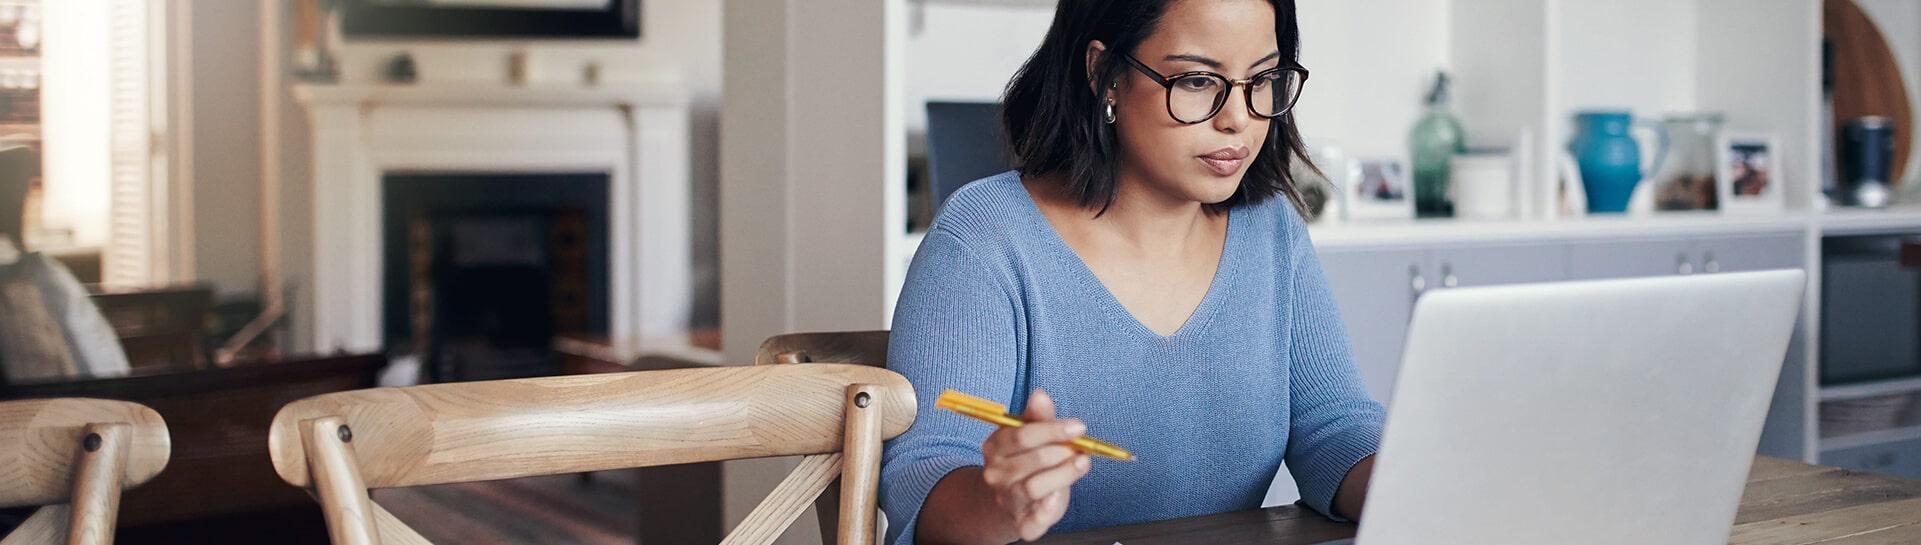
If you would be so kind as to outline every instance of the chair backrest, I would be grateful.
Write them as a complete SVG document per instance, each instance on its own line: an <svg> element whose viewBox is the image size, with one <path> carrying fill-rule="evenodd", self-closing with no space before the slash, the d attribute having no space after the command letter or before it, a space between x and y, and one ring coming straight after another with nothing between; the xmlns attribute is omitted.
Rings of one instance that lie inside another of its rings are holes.
<svg viewBox="0 0 1921 545"><path fill-rule="evenodd" d="M321 395L287 405L273 418L268 446L277 472L285 482L316 491L335 544L426 543L423 538L368 499L369 488L401 487L765 457L804 455L802 463L722 543L770 543L842 472L861 486L846 486L840 500L860 512L871 513L876 499L881 441L903 433L915 418L916 400L907 379L884 369L850 365L806 366L757 366L651 371L382 388ZM851 521L868 529L844 534L839 543L871 544L873 519Z"/></svg>
<svg viewBox="0 0 1921 545"><path fill-rule="evenodd" d="M889 334L887 330L859 331L794 333L773 336L762 342L755 356L756 365L825 362L834 362L886 368ZM835 483L828 488L816 502L816 512L824 544L832 541L839 533L839 503L829 499L839 496L839 484Z"/></svg>
<svg viewBox="0 0 1921 545"><path fill-rule="evenodd" d="M889 331L884 330L868 331L822 332L784 334L768 338L760 345L755 358L755 364L831 362L885 367L889 340Z"/></svg>
<svg viewBox="0 0 1921 545"><path fill-rule="evenodd" d="M26 384L0 385L0 399L76 397L128 401L148 406L167 420L172 452L165 471L122 497L119 523L124 526L142 526L314 506L311 495L285 485L270 465L267 447L268 425L277 411L288 403L319 394L375 387L379 371L387 364L386 356L362 354L279 359L272 361L242 361L230 367L134 376Z"/></svg>
<svg viewBox="0 0 1921 545"><path fill-rule="evenodd" d="M130 402L77 398L58 398L0 402L0 484L0 507L43 506L4 539L6 544L55 543L111 544L113 538L121 489L148 482L164 468L170 456L170 437L160 414L142 405Z"/></svg>

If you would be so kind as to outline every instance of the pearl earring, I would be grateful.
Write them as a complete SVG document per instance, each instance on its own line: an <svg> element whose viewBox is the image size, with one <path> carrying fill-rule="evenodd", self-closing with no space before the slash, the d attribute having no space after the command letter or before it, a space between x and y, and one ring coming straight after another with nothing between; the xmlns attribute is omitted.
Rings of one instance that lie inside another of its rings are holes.
<svg viewBox="0 0 1921 545"><path fill-rule="evenodd" d="M1104 121L1107 124L1114 124L1116 120L1115 107L1115 102L1113 98L1110 97L1105 100Z"/></svg>

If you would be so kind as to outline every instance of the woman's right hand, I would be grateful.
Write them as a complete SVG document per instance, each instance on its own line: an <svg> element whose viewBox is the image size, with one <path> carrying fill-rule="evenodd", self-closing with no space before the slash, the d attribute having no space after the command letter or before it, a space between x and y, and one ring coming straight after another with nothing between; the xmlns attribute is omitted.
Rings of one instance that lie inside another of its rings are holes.
<svg viewBox="0 0 1921 545"><path fill-rule="evenodd" d="M1088 456L1069 447L1066 443L1085 433L1085 426L1079 419L1055 419L1055 404L1044 391L1037 389L1030 397L1023 415L1028 424L1015 428L1002 428L989 435L982 445L984 464L982 475L1004 517L1022 540L1032 541L1041 537L1062 518L1068 505L1071 486L1087 473L1091 464Z"/></svg>

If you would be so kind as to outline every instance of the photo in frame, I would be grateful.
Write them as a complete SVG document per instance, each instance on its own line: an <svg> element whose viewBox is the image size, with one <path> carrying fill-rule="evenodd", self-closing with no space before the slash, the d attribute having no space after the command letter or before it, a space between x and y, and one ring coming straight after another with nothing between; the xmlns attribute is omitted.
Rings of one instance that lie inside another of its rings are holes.
<svg viewBox="0 0 1921 545"><path fill-rule="evenodd" d="M1762 133L1731 133L1722 134L1716 145L1716 190L1720 211L1733 214L1780 213L1785 207L1781 141L1778 135Z"/></svg>
<svg viewBox="0 0 1921 545"><path fill-rule="evenodd" d="M1347 218L1357 220L1382 219L1407 219L1415 217L1411 181L1401 160L1389 158L1356 158L1347 160L1344 192L1341 200L1346 206Z"/></svg>

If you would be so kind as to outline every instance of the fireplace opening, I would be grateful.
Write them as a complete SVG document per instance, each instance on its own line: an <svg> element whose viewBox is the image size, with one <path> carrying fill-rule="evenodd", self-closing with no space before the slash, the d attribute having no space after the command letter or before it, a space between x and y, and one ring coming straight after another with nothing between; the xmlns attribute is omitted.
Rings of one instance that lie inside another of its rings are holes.
<svg viewBox="0 0 1921 545"><path fill-rule="evenodd" d="M554 335L566 333L605 335L609 328L608 175L599 173L389 173L383 177L384 327L387 346L414 353L421 361L422 382L444 382L552 375L560 370L560 359L551 349Z"/></svg>

